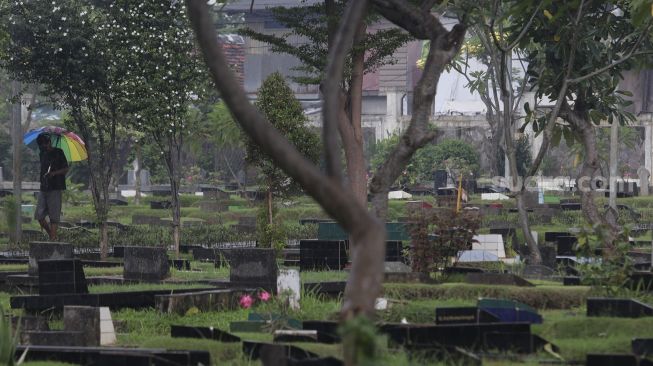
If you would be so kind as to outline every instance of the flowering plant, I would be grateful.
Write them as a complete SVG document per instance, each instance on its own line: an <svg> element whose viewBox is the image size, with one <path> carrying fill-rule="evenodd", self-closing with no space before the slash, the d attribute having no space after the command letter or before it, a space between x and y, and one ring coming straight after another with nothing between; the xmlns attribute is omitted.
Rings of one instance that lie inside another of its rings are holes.
<svg viewBox="0 0 653 366"><path fill-rule="evenodd" d="M252 307L256 302L257 300L260 302L266 302L270 300L271 299L271 295L269 292L265 291L260 291L255 297L248 294L242 295L239 301L239 306L240 304L241 308L248 309Z"/></svg>

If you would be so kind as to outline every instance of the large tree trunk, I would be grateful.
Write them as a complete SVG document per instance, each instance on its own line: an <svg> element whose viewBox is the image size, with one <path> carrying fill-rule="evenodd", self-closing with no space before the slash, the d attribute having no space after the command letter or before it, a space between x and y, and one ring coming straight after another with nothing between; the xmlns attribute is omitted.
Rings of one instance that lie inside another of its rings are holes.
<svg viewBox="0 0 653 366"><path fill-rule="evenodd" d="M181 223L180 200L180 184L181 180L180 163L180 153L181 147L174 141L174 137L168 135L168 153L166 157L166 164L168 169L171 187L171 201L172 223L172 229L173 245L176 258L179 258L180 234Z"/></svg>

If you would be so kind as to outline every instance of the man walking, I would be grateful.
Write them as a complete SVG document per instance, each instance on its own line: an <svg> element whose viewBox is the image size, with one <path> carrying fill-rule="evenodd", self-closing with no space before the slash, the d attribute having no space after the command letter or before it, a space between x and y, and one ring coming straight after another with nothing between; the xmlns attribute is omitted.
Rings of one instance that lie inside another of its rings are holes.
<svg viewBox="0 0 653 366"><path fill-rule="evenodd" d="M63 151L58 148L52 147L51 138L48 134L40 134L36 139L40 152L40 190L36 209L35 216L41 226L47 233L51 241L57 241L57 231L60 218L62 203L62 191L66 189L65 176L69 169L67 160ZM45 220L46 216L49 217L49 223Z"/></svg>

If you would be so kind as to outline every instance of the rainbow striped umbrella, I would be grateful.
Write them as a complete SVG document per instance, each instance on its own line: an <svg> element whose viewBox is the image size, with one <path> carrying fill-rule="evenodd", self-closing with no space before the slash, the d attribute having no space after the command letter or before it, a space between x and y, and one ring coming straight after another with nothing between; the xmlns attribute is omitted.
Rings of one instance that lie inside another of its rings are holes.
<svg viewBox="0 0 653 366"><path fill-rule="evenodd" d="M61 127L55 126L46 126L30 130L24 136L23 140L25 145L32 147L37 147L36 140L39 135L46 134L50 136L52 146L58 148L62 149L68 161L72 162L86 160L88 156L85 144L79 136Z"/></svg>

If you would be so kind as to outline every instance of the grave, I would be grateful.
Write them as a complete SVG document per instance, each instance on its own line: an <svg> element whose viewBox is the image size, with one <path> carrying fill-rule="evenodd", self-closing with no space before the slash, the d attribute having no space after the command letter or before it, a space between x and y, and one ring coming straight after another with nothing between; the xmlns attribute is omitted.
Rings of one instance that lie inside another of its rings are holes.
<svg viewBox="0 0 653 366"><path fill-rule="evenodd" d="M229 207L227 203L219 201L212 200L210 201L200 201L199 204L200 210L206 212L227 212Z"/></svg>
<svg viewBox="0 0 653 366"><path fill-rule="evenodd" d="M499 258L506 258L504 244L502 236L498 234L482 234L480 235L475 235L472 239L472 250L483 250L491 253L495 255Z"/></svg>
<svg viewBox="0 0 653 366"><path fill-rule="evenodd" d="M556 268L556 253L557 249L554 245L550 245L545 242L540 247L540 252L542 261L542 265L551 268Z"/></svg>
<svg viewBox="0 0 653 366"><path fill-rule="evenodd" d="M490 323L499 322L499 319L495 316L484 310L476 307L442 307L440 308L436 308L435 313L435 322L437 325L450 324L467 324Z"/></svg>
<svg viewBox="0 0 653 366"><path fill-rule="evenodd" d="M568 236L572 235L568 232L545 232L544 237L545 242L556 242L558 236Z"/></svg>
<svg viewBox="0 0 653 366"><path fill-rule="evenodd" d="M210 353L206 351L184 350L175 350L136 348L106 347L65 347L43 346L17 346L16 351L17 358L26 353L25 361L53 361L81 365L115 365L148 366L154 365L169 366L190 366L211 365Z"/></svg>
<svg viewBox="0 0 653 366"><path fill-rule="evenodd" d="M470 284L491 285L507 285L523 287L534 287L534 285L528 281L516 275L507 273L489 273L467 273L465 277L465 282Z"/></svg>
<svg viewBox="0 0 653 366"><path fill-rule="evenodd" d="M622 317L637 318L647 316L653 316L653 307L633 299L621 298L587 298L587 316L590 317L604 316L615 317Z"/></svg>
<svg viewBox="0 0 653 366"><path fill-rule="evenodd" d="M150 209L156 209L154 210L163 209L169 209L171 206L172 205L171 201L150 201Z"/></svg>
<svg viewBox="0 0 653 366"><path fill-rule="evenodd" d="M99 346L101 333L100 326L100 315L99 308L82 306L65 306L63 319L64 325L64 329L54 331L50 330L42 331L27 331L23 333L26 340L26 344L41 346L72 346L88 347Z"/></svg>
<svg viewBox="0 0 653 366"><path fill-rule="evenodd" d="M304 291L313 293L315 295L323 295L329 298L337 298L343 295L344 293L347 282L345 281L326 281L324 282L304 282L303 287Z"/></svg>
<svg viewBox="0 0 653 366"><path fill-rule="evenodd" d="M241 338L232 334L213 327L200 327L176 325L171 325L171 338L196 338L216 340L220 342L229 343L240 342Z"/></svg>
<svg viewBox="0 0 653 366"><path fill-rule="evenodd" d="M383 281L390 283L412 283L427 282L431 279L427 274L415 272L412 271L411 267L401 262L395 262L385 261L384 264L384 277Z"/></svg>
<svg viewBox="0 0 653 366"><path fill-rule="evenodd" d="M68 294L35 296L26 295L12 296L10 299L10 305L12 309L23 309L28 313L32 313L43 312L49 310L61 310L66 305L108 307L114 310L124 308L138 309L155 307L155 295L167 295L171 293L171 290L148 290L146 291L132 291L120 292L120 297L113 293ZM173 291L177 294L192 292L198 292L216 290L211 287L209 288L179 289Z"/></svg>
<svg viewBox="0 0 653 366"><path fill-rule="evenodd" d="M42 260L38 262L38 270L39 294L44 295L88 293L87 284L82 266L82 262L78 259L56 259L54 260Z"/></svg>
<svg viewBox="0 0 653 366"><path fill-rule="evenodd" d="M563 279L563 285L566 286L580 286L581 284L581 278L578 276L564 276Z"/></svg>
<svg viewBox="0 0 653 366"><path fill-rule="evenodd" d="M203 192L203 197L210 199L215 199L226 200L230 198L230 193L217 187L200 187L202 194Z"/></svg>
<svg viewBox="0 0 653 366"><path fill-rule="evenodd" d="M161 218L157 216L146 215L142 215L134 214L136 215L132 215L132 224L135 225L161 225Z"/></svg>
<svg viewBox="0 0 653 366"><path fill-rule="evenodd" d="M275 330L273 340L276 344L276 342L285 342L289 343L294 342L306 342L310 343L313 342L317 342L317 331L313 330Z"/></svg>
<svg viewBox="0 0 653 366"><path fill-rule="evenodd" d="M479 299L477 304L478 308L482 309L497 317L501 323L519 323L542 324L542 318L534 308L519 302L511 300L493 299Z"/></svg>
<svg viewBox="0 0 653 366"><path fill-rule="evenodd" d="M184 315L190 308L195 308L201 311L218 311L231 310L238 307L238 299L245 293L240 291L234 291L226 289L215 289L217 290L189 292L178 294L176 293L155 295L155 307L159 312L164 313Z"/></svg>
<svg viewBox="0 0 653 366"><path fill-rule="evenodd" d="M126 206L128 205L128 201L126 199L122 198L109 198L108 202L110 205L121 206Z"/></svg>
<svg viewBox="0 0 653 366"><path fill-rule="evenodd" d="M581 204L579 203L561 203L560 206L562 211L577 211L581 210Z"/></svg>
<svg viewBox="0 0 653 366"><path fill-rule="evenodd" d="M103 346L111 345L115 344L117 340L113 323L109 307L99 307L100 315L100 345Z"/></svg>
<svg viewBox="0 0 653 366"><path fill-rule="evenodd" d="M62 259L73 259L73 247L71 244L50 242L30 242L29 253L29 259L28 274L34 276L38 275L38 262L43 260Z"/></svg>
<svg viewBox="0 0 653 366"><path fill-rule="evenodd" d="M172 267L180 271L190 271L191 269L190 260L184 259L172 259L168 261L170 267Z"/></svg>
<svg viewBox="0 0 653 366"><path fill-rule="evenodd" d="M300 240L300 271L307 270L342 270L348 262L348 246L346 241L324 240Z"/></svg>
<svg viewBox="0 0 653 366"><path fill-rule="evenodd" d="M249 248L243 249L230 249L229 257L230 259L230 283L236 285L246 287L262 288L267 291L274 292L276 291L278 271L276 260L276 254L274 249Z"/></svg>
<svg viewBox="0 0 653 366"><path fill-rule="evenodd" d="M168 258L166 248L156 247L145 247L127 246L125 252L123 278L129 280L159 282L169 276L169 271Z"/></svg>
<svg viewBox="0 0 653 366"><path fill-rule="evenodd" d="M545 340L537 335L527 333L515 332L494 332L485 334L484 345L487 349L522 354L530 354L545 349L545 346L550 345L553 352L559 352L559 348Z"/></svg>
<svg viewBox="0 0 653 366"><path fill-rule="evenodd" d="M574 248L578 240L575 236L557 236L556 240L557 244L557 256L576 256Z"/></svg>
<svg viewBox="0 0 653 366"><path fill-rule="evenodd" d="M340 336L338 330L339 326L338 322L333 321L313 320L306 320L302 322L302 330L315 330L317 333L317 340L319 343L332 344L341 342Z"/></svg>
<svg viewBox="0 0 653 366"><path fill-rule="evenodd" d="M626 285L630 288L635 290L646 291L653 291L653 273L648 271L635 271L630 274L628 282ZM644 265L650 269L650 263L647 263ZM638 265L635 265L636 270Z"/></svg>
<svg viewBox="0 0 653 366"><path fill-rule="evenodd" d="M300 306L299 301L300 300L301 288L300 276L298 271L293 269L280 269L277 281L277 293L281 296L285 296L289 307L294 310L298 310Z"/></svg>
<svg viewBox="0 0 653 366"><path fill-rule="evenodd" d="M242 341L242 348L243 352L250 360L256 360L261 359L263 365L276 365L286 363L287 365L289 359L297 360L314 359L319 359L318 355L295 346L270 343L247 341Z"/></svg>

